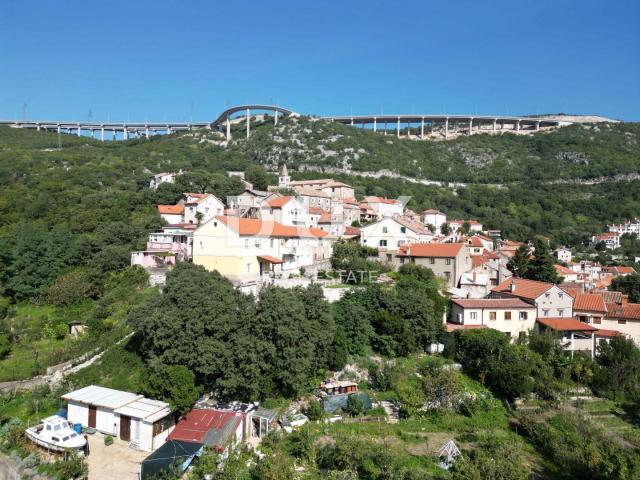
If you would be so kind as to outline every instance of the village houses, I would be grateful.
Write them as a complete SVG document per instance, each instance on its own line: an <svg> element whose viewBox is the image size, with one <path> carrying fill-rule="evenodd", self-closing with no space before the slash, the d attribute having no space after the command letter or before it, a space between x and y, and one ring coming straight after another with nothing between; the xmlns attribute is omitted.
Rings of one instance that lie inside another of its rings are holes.
<svg viewBox="0 0 640 480"><path fill-rule="evenodd" d="M535 327L536 315L536 306L517 298L484 298L480 299L452 299L451 323L447 325L447 330L454 330L458 328L477 328L488 327L502 332L516 339L526 334Z"/></svg>
<svg viewBox="0 0 640 480"><path fill-rule="evenodd" d="M428 229L421 224L410 222L400 217L388 217L362 227L360 240L362 245L374 248L378 248L381 255L388 261L393 260L393 252L397 251L400 247L409 243L425 243L430 241L435 237Z"/></svg>

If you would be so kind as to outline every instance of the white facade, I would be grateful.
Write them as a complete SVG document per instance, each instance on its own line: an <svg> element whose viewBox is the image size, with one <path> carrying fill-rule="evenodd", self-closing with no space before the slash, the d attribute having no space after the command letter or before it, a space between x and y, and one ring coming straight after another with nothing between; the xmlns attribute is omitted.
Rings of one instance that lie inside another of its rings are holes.
<svg viewBox="0 0 640 480"><path fill-rule="evenodd" d="M441 225L447 222L447 218L445 214L436 210L426 210L421 213L421 220L423 224L428 225L433 225L436 232L440 232Z"/></svg>
<svg viewBox="0 0 640 480"><path fill-rule="evenodd" d="M296 197L291 196L289 197L280 197L268 200L263 203L260 209L260 220L267 220L275 221L283 225L302 227L306 227L311 225L311 223L307 209L304 206Z"/></svg>
<svg viewBox="0 0 640 480"><path fill-rule="evenodd" d="M214 217L224 213L224 203L212 194L204 194L200 195L188 193L184 195L184 223L196 224L205 222ZM202 216L200 222L198 220L198 216Z"/></svg>
<svg viewBox="0 0 640 480"><path fill-rule="evenodd" d="M556 258L561 261L568 264L572 261L572 253L570 249L566 248L563 247L556 250L555 253Z"/></svg>
<svg viewBox="0 0 640 480"><path fill-rule="evenodd" d="M161 173L151 176L150 179L149 188L153 189L157 189L160 184L165 183L175 183L175 179L177 175L176 173Z"/></svg>
<svg viewBox="0 0 640 480"><path fill-rule="evenodd" d="M380 217L385 218L396 216L400 216L403 214L404 208L403 204L398 200L371 196L364 197L364 203Z"/></svg>
<svg viewBox="0 0 640 480"><path fill-rule="evenodd" d="M173 428L173 421L170 408L167 403L145 398L141 395L92 385L62 396L68 403L67 415L70 423L78 423L85 427L91 427L105 434L111 435L124 441L134 443L140 450L151 452L163 445L168 435ZM156 432L154 436L154 423Z"/></svg>
<svg viewBox="0 0 640 480"><path fill-rule="evenodd" d="M361 232L360 241L362 245L375 248L391 250L396 250L401 246L408 243L423 243L431 240L433 236L424 232L418 232L393 218L383 218L383 219L361 228Z"/></svg>
<svg viewBox="0 0 640 480"><path fill-rule="evenodd" d="M467 326L477 326L482 325L509 334L514 340L523 334L526 334L535 327L536 309L533 305L527 305L523 302L514 303L509 306L501 306L503 299L481 299L479 300L453 300L451 312L451 322Z"/></svg>

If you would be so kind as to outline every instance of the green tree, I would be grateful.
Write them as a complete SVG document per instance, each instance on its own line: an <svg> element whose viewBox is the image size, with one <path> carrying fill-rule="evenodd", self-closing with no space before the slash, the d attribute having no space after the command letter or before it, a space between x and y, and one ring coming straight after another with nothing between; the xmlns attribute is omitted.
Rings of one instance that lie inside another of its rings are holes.
<svg viewBox="0 0 640 480"><path fill-rule="evenodd" d="M609 343L603 343L598 346L597 366L593 381L594 387L599 394L618 400L633 400L640 399L640 350L631 339L627 339L622 336L614 336Z"/></svg>
<svg viewBox="0 0 640 480"><path fill-rule="evenodd" d="M550 252L547 242L542 239L534 239L534 255L527 268L524 278L540 281L554 283L558 282L557 272L554 266L555 262L553 257Z"/></svg>
<svg viewBox="0 0 640 480"><path fill-rule="evenodd" d="M446 236L450 234L451 233L451 229L448 223L442 223L440 229L440 233Z"/></svg>
<svg viewBox="0 0 640 480"><path fill-rule="evenodd" d="M267 190L268 184L268 175L264 167L260 165L254 164L250 164L245 170L245 178L248 182L252 183L254 188L258 190Z"/></svg>
<svg viewBox="0 0 640 480"><path fill-rule="evenodd" d="M530 472L524 465L524 457L516 443L500 441L495 439L487 439L477 446L464 458L459 458L455 461L451 470L451 479L456 480L526 480L530 478Z"/></svg>
<svg viewBox="0 0 640 480"><path fill-rule="evenodd" d="M202 392L201 388L195 385L195 376L191 370L183 365L159 365L151 368L149 374L145 388L147 395L167 401L171 405L172 409L183 415L190 410Z"/></svg>
<svg viewBox="0 0 640 480"><path fill-rule="evenodd" d="M629 302L636 303L640 303L640 274L635 273L630 275L616 277L613 279L609 289L613 291L618 291L629 296Z"/></svg>
<svg viewBox="0 0 640 480"><path fill-rule="evenodd" d="M508 270L512 272L514 276L522 278L526 278L530 264L530 248L526 245L521 245L516 251L513 257L508 261L507 266Z"/></svg>

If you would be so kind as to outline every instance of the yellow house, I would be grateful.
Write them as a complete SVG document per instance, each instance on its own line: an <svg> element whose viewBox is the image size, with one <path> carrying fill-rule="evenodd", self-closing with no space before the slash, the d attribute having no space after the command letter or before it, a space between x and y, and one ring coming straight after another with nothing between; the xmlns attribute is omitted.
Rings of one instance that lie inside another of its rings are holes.
<svg viewBox="0 0 640 480"><path fill-rule="evenodd" d="M193 246L193 263L204 266L207 270L216 270L233 281L257 280L264 275L276 275L280 273L298 273L301 267L307 268L326 261L330 258L332 249L328 234L318 228L287 226L274 221L263 221L258 219L222 216L217 216L201 225L194 233Z"/></svg>

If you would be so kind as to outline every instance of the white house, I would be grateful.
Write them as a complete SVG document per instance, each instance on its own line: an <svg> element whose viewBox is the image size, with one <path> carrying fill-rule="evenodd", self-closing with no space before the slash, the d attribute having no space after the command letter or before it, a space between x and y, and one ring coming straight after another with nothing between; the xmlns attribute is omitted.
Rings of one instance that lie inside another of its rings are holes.
<svg viewBox="0 0 640 480"><path fill-rule="evenodd" d="M310 225L310 218L307 210L301 202L295 196L281 196L271 198L264 201L261 206L259 215L261 220L269 220L277 222L283 225L287 225L303 227Z"/></svg>
<svg viewBox="0 0 640 480"><path fill-rule="evenodd" d="M184 217L185 206L182 204L175 205L157 205L157 208L160 215L168 224L178 224L183 223Z"/></svg>
<svg viewBox="0 0 640 480"><path fill-rule="evenodd" d="M388 251L394 251L408 243L423 243L431 241L434 236L428 229L420 224L410 222L399 217L387 217L361 228L361 235L360 240L362 245L376 248Z"/></svg>
<svg viewBox="0 0 640 480"><path fill-rule="evenodd" d="M441 226L442 224L446 223L447 219L446 215L438 210L433 209L429 209L421 212L421 220L423 224L428 225L433 225L436 232L440 232Z"/></svg>
<svg viewBox="0 0 640 480"><path fill-rule="evenodd" d="M167 437L174 427L174 418L168 403L149 399L134 393L92 385L63 395L62 398L68 401L68 420L72 423L78 423L85 427L90 427L135 445L138 449L149 452L154 451L165 443Z"/></svg>
<svg viewBox="0 0 640 480"><path fill-rule="evenodd" d="M184 223L197 224L207 221L215 216L224 214L224 203L214 195L206 193L202 194L194 193L185 193L181 202L184 204Z"/></svg>
<svg viewBox="0 0 640 480"><path fill-rule="evenodd" d="M160 184L165 183L175 183L175 179L178 174L172 173L163 172L158 174L152 175L150 178L149 188L153 189L157 189Z"/></svg>
<svg viewBox="0 0 640 480"><path fill-rule="evenodd" d="M331 206L331 195L321 190L308 187L299 186L294 189L298 195L298 198L306 208L313 208L311 207L321 208L325 210L329 210Z"/></svg>
<svg viewBox="0 0 640 480"><path fill-rule="evenodd" d="M390 199L374 196L364 196L363 202L381 218L400 216L403 214L404 206L398 199Z"/></svg>
<svg viewBox="0 0 640 480"><path fill-rule="evenodd" d="M572 259L572 253L571 249L564 247L562 247L555 250L554 253L557 259L565 263L571 263Z"/></svg>
<svg viewBox="0 0 640 480"><path fill-rule="evenodd" d="M554 284L550 283L523 279L516 277L511 277L501 283L492 290L491 296L501 298L519 298L526 302L536 306L538 318L572 318L573 298L567 293Z"/></svg>
<svg viewBox="0 0 640 480"><path fill-rule="evenodd" d="M483 299L453 299L452 303L450 323L458 325L469 326L482 326L498 330L509 335L514 339L527 333L535 327L536 315L536 307L518 298L485 298Z"/></svg>

